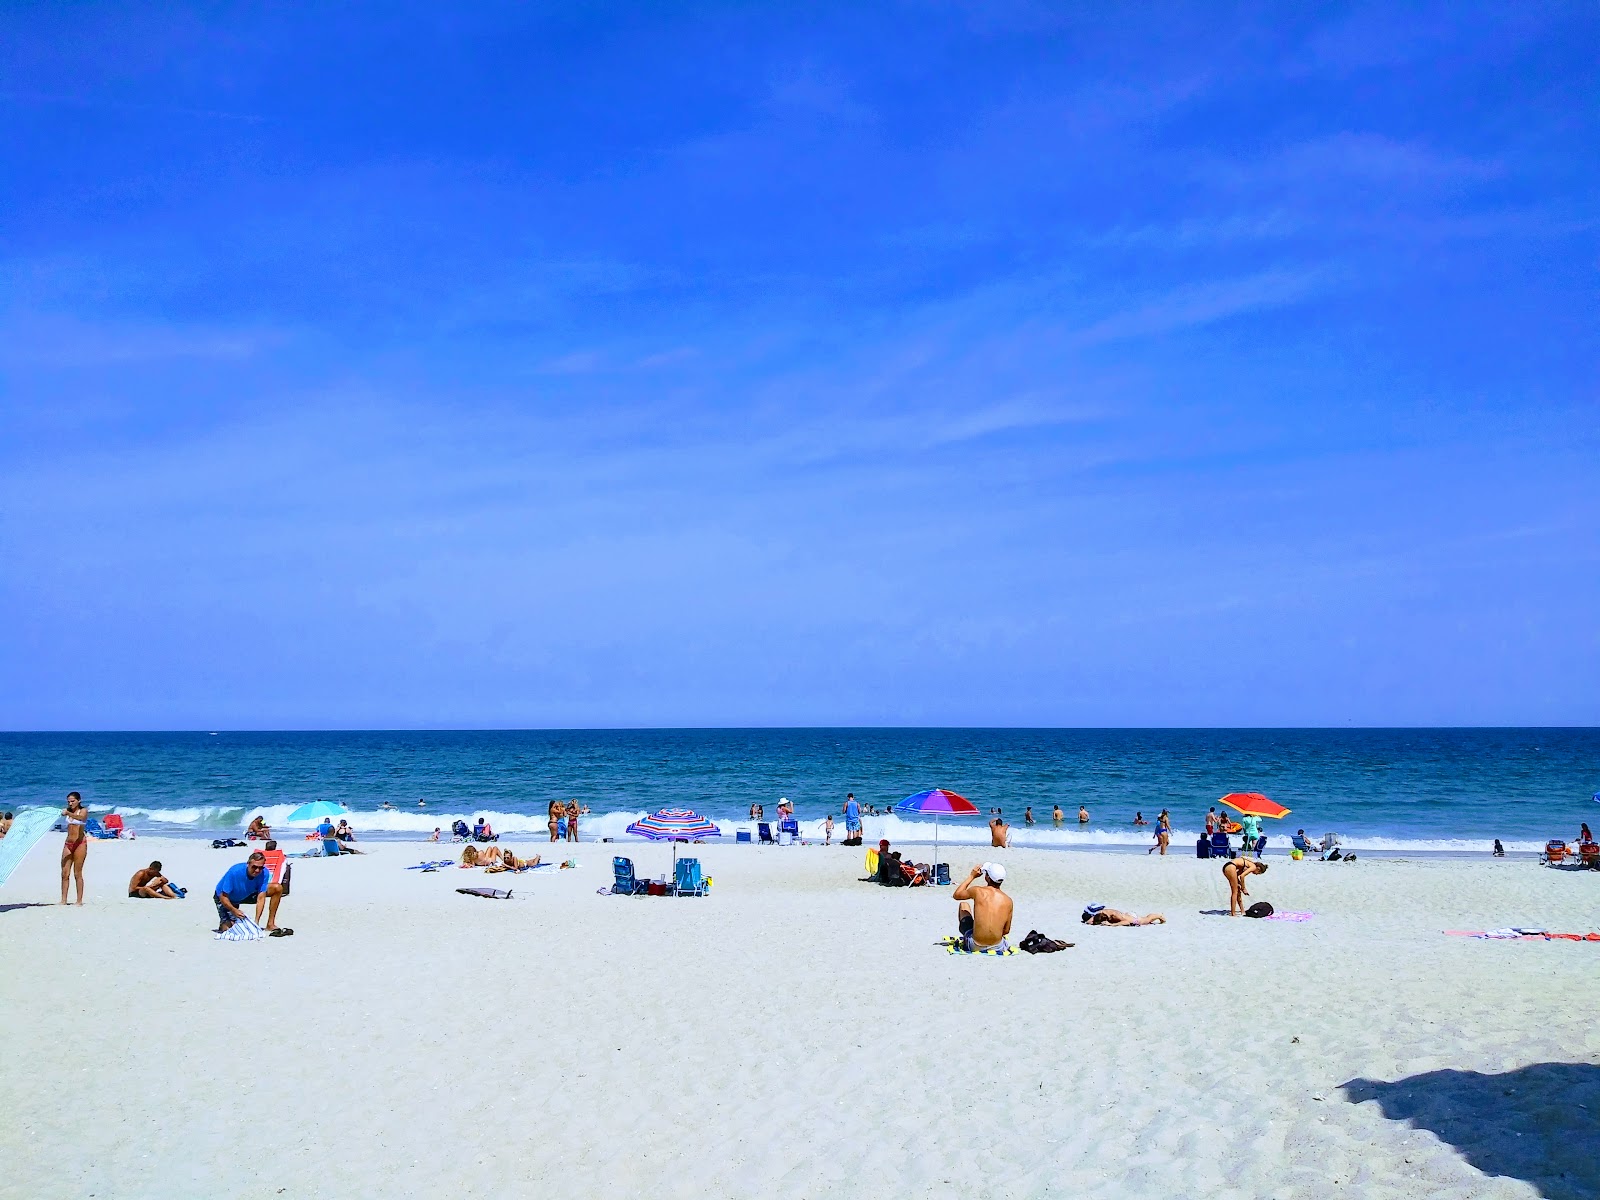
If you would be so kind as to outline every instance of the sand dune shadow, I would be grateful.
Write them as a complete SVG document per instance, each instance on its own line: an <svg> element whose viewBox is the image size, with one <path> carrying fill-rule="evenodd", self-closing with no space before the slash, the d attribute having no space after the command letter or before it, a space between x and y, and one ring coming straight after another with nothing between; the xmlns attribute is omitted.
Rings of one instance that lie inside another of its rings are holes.
<svg viewBox="0 0 1600 1200"><path fill-rule="evenodd" d="M1483 1173L1526 1180L1552 1200L1591 1200L1600 1195L1600 1143L1594 1134L1600 1115L1600 1064L1550 1062L1534 1064L1502 1074L1443 1069L1390 1082L1356 1079L1342 1086L1350 1102L1376 1101L1386 1117L1426 1129L1457 1148L1471 1165Z"/></svg>

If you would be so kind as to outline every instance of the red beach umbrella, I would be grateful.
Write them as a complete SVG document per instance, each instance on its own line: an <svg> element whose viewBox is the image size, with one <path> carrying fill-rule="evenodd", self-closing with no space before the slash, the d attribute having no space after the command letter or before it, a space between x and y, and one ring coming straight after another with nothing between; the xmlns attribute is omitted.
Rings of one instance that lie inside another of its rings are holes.
<svg viewBox="0 0 1600 1200"><path fill-rule="evenodd" d="M1293 811L1258 793L1231 793L1222 797L1219 802L1234 809L1242 815L1264 818L1281 818Z"/></svg>

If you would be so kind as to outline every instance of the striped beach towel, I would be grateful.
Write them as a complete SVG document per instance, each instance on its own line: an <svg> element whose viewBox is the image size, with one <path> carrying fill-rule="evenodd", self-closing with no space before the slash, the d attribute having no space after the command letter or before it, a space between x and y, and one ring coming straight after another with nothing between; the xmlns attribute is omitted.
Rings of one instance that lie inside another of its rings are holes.
<svg viewBox="0 0 1600 1200"><path fill-rule="evenodd" d="M952 935L942 939L937 944L944 947L949 954L957 954L999 956L1013 955L1019 952L1016 948L1003 941L1000 946L986 949L969 950L965 949L960 938Z"/></svg>
<svg viewBox="0 0 1600 1200"><path fill-rule="evenodd" d="M214 940L225 940L234 942L260 940L266 936L265 932L252 920L248 918L241 918L232 923L227 930L214 934Z"/></svg>

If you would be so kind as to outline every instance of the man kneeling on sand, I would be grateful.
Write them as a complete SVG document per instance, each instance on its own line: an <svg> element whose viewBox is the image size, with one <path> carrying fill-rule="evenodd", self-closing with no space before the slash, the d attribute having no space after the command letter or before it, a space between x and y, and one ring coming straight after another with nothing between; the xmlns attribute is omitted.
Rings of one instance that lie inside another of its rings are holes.
<svg viewBox="0 0 1600 1200"><path fill-rule="evenodd" d="M1005 938L1010 932L1013 912L1013 900L1000 889L1007 873L1001 864L990 862L973 867L966 880L955 889L952 898L959 902L958 923L961 949L970 952L994 949L1007 949ZM987 886L974 886L981 875Z"/></svg>
<svg viewBox="0 0 1600 1200"><path fill-rule="evenodd" d="M270 932L276 929L276 917L283 893L280 885L273 883L266 867L265 855L260 850L251 853L247 861L230 867L218 883L214 895L220 926L217 932L224 932L244 916L238 905L254 903L256 924L260 923L263 908L269 905L265 929Z"/></svg>
<svg viewBox="0 0 1600 1200"><path fill-rule="evenodd" d="M129 881L128 894L129 898L155 898L176 899L180 898L162 872L162 862L153 860L148 867L135 872Z"/></svg>

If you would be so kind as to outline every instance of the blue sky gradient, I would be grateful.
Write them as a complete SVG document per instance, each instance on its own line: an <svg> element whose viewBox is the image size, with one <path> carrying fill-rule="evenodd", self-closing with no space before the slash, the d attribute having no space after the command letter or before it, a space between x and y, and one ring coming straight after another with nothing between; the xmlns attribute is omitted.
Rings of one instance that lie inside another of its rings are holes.
<svg viewBox="0 0 1600 1200"><path fill-rule="evenodd" d="M6 6L0 27L0 726L12 729L847 724L1109 725L1600 724L1600 68L1600 11L1590 4L1269 7L927 3L758 5Z"/></svg>

